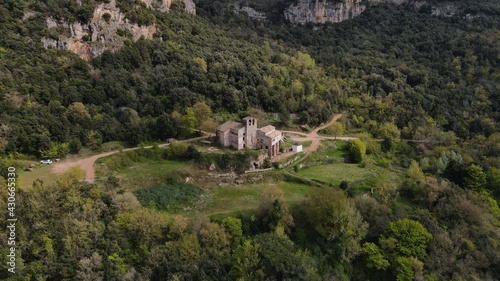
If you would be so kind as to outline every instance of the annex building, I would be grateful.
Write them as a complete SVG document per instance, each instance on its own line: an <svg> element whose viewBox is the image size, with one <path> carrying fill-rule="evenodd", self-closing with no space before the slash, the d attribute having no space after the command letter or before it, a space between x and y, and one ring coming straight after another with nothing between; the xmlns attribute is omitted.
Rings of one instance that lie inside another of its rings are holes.
<svg viewBox="0 0 500 281"><path fill-rule="evenodd" d="M229 121L223 124L217 129L216 136L218 142L225 147L232 147L239 150L247 148L252 149L268 149L268 157L274 157L279 153L280 145L283 137L281 131L276 130L274 126L270 125L261 128L257 128L257 119L250 117L243 118L243 123L233 121Z"/></svg>

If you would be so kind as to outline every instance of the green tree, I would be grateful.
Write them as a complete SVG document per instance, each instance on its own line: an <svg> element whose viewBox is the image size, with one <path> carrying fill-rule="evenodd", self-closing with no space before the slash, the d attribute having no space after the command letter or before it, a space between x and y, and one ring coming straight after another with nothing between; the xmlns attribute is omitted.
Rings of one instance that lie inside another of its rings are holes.
<svg viewBox="0 0 500 281"><path fill-rule="evenodd" d="M260 267L268 279L275 280L304 280L306 274L306 270L302 266L300 259L295 253L295 244L286 236L281 236L268 233L256 235L253 240L256 245L258 245L258 252L260 259Z"/></svg>
<svg viewBox="0 0 500 281"><path fill-rule="evenodd" d="M204 73L205 72L206 74L207 70L207 63L204 58L199 57L195 57L194 59L193 57L193 62L198 65L200 66Z"/></svg>
<svg viewBox="0 0 500 281"><path fill-rule="evenodd" d="M387 123L383 123L378 130L378 136L379 138L395 140L400 138L400 132L398 128L394 123L390 122L385 122Z"/></svg>
<svg viewBox="0 0 500 281"><path fill-rule="evenodd" d="M267 187L262 194L258 211L260 219L261 219L265 229L269 229L273 231L279 226L283 227L288 231L294 225L293 218L290 213L288 209L287 205L283 196L283 191L280 189L273 186L271 187Z"/></svg>
<svg viewBox="0 0 500 281"><path fill-rule="evenodd" d="M230 238L231 244L231 249L235 249L240 245L243 240L243 236L242 223L240 219L229 216L225 218L222 222L222 224L228 234Z"/></svg>
<svg viewBox="0 0 500 281"><path fill-rule="evenodd" d="M182 121L177 119L173 117L173 114L166 114L166 113L161 115L156 119L155 126L155 130L154 128L156 138L161 139L159 140L165 141L167 138L178 137L180 128L182 123Z"/></svg>
<svg viewBox="0 0 500 281"><path fill-rule="evenodd" d="M426 250L427 244L432 237L432 236L423 225L416 221L405 218L390 223L385 230L385 232L379 240L379 243L386 252L392 255L407 257L414 257L423 261L427 255Z"/></svg>
<svg viewBox="0 0 500 281"><path fill-rule="evenodd" d="M84 258L79 261L78 271L77 272L76 279L80 281L100 281L104 280L104 273L103 268L102 257L95 251L90 258Z"/></svg>
<svg viewBox="0 0 500 281"><path fill-rule="evenodd" d="M188 107L185 111L185 114L182 118L182 131L184 136L188 136L192 134L197 122L195 114L192 108Z"/></svg>
<svg viewBox="0 0 500 281"><path fill-rule="evenodd" d="M404 257L397 257L396 262L396 280L399 281L413 281L414 279L414 272L412 266L412 262L410 258Z"/></svg>
<svg viewBox="0 0 500 281"><path fill-rule="evenodd" d="M499 169L492 167L491 167L488 172L487 175L487 185L486 183L487 188L493 192L493 194L500 195L500 169Z"/></svg>
<svg viewBox="0 0 500 281"><path fill-rule="evenodd" d="M360 140L359 139L355 139L350 142L349 151L349 155L351 159L354 163L360 163L366 153L366 144Z"/></svg>
<svg viewBox="0 0 500 281"><path fill-rule="evenodd" d="M344 192L337 188L328 188L327 187L312 190L307 201L306 212L309 221L316 231L328 244L333 256L343 262L348 262L360 252L361 248L359 241L366 235L367 225L362 219L352 200L346 196Z"/></svg>
<svg viewBox="0 0 500 281"><path fill-rule="evenodd" d="M203 251L207 252L209 256L214 257L218 257L222 259L226 259L229 260L229 240L226 233L224 227L216 223L209 222L202 225L201 229L198 231L198 235L201 246Z"/></svg>
<svg viewBox="0 0 500 281"><path fill-rule="evenodd" d="M80 139L75 137L76 138L71 139L71 140L68 145L69 152L72 154L76 154L81 150L82 146Z"/></svg>
<svg viewBox="0 0 500 281"><path fill-rule="evenodd" d="M466 175L464 179L466 187L473 190L478 190L484 187L487 179L486 174L481 167L475 164L472 164L466 168Z"/></svg>
<svg viewBox="0 0 500 281"><path fill-rule="evenodd" d="M388 268L390 264L388 260L384 257L380 249L376 244L369 242L365 243L364 244L362 250L364 255L366 256L367 266L370 268L374 268L380 270L384 270Z"/></svg>
<svg viewBox="0 0 500 281"><path fill-rule="evenodd" d="M253 280L258 280L262 277L263 273L259 266L260 260L258 252L259 248L258 245L254 245L250 240L247 240L235 250L232 256L232 266L230 271L229 276L236 280L242 281Z"/></svg>
<svg viewBox="0 0 500 281"><path fill-rule="evenodd" d="M86 144L89 148L93 150L97 150L100 149L102 143L102 139L99 133L93 130L91 130L87 133L86 137L87 141Z"/></svg>
<svg viewBox="0 0 500 281"><path fill-rule="evenodd" d="M198 102L193 105L192 109L194 113L194 115L196 119L196 127L198 127L204 122L210 120L212 113L211 108L204 102Z"/></svg>
<svg viewBox="0 0 500 281"><path fill-rule="evenodd" d="M407 169L406 173L409 178L416 182L420 182L424 180L425 179L425 175L424 174L420 168L419 164L414 160L413 160L410 165L411 166Z"/></svg>
<svg viewBox="0 0 500 281"><path fill-rule="evenodd" d="M327 132L331 135L332 135L336 138L344 133L344 126L339 122L334 122L334 123L327 127Z"/></svg>

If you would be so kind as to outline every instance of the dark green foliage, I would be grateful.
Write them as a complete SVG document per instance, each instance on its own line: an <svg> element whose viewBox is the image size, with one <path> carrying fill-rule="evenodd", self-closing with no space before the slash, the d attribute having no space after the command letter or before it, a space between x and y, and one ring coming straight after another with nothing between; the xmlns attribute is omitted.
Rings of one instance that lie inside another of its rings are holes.
<svg viewBox="0 0 500 281"><path fill-rule="evenodd" d="M82 146L82 145L79 139L78 138L74 138L69 142L68 146L69 150L70 153L75 154L79 152L81 150Z"/></svg>
<svg viewBox="0 0 500 281"><path fill-rule="evenodd" d="M351 141L349 145L349 156L351 161L355 163L361 163L362 160L366 153L366 144L357 138L356 140Z"/></svg>
<svg viewBox="0 0 500 281"><path fill-rule="evenodd" d="M391 222L386 229L383 236L379 239L383 249L392 255L408 257L413 257L422 260L427 256L426 249L428 241L432 238L432 235L418 222L408 219L404 219L393 222Z"/></svg>
<svg viewBox="0 0 500 281"><path fill-rule="evenodd" d="M155 208L159 210L175 211L186 207L190 207L203 194L203 190L191 184L176 184L178 185L158 186L147 189L141 189L134 191L134 194L143 205Z"/></svg>
<svg viewBox="0 0 500 281"><path fill-rule="evenodd" d="M259 151L245 150L246 151L233 153L202 154L200 158L197 161L198 164L205 168L209 167L213 162L218 169L225 171L234 171L238 173L244 173L245 170L249 170L251 166L253 161L257 159Z"/></svg>
<svg viewBox="0 0 500 281"><path fill-rule="evenodd" d="M193 159L195 160L200 158L201 157L201 153L198 151L194 145L189 145L186 151L185 156L188 159Z"/></svg>
<svg viewBox="0 0 500 281"><path fill-rule="evenodd" d="M269 233L266 233L255 236L253 240L257 247L260 259L260 266L264 275L268 278L272 278L276 280L285 280L289 279L296 280L306 280L306 270L303 268L299 258L295 254L294 243L286 237L277 236Z"/></svg>

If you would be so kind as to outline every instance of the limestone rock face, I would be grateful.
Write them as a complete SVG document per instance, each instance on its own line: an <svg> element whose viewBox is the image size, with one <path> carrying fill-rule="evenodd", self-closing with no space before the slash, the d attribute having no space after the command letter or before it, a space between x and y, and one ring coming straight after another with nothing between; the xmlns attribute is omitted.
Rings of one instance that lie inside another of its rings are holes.
<svg viewBox="0 0 500 281"><path fill-rule="evenodd" d="M237 14L243 13L242 12L247 14L248 16L249 17L255 20L266 20L267 18L268 17L264 14L266 13L259 12L252 8L247 6L244 6L236 5L233 11Z"/></svg>
<svg viewBox="0 0 500 281"><path fill-rule="evenodd" d="M338 22L357 16L366 9L366 7L361 0L348 0L344 2L332 2L325 0L301 0L296 4L291 6L284 11L285 18L291 22L296 24L315 23Z"/></svg>
<svg viewBox="0 0 500 281"><path fill-rule="evenodd" d="M364 11L367 7L365 3L369 3L373 5L384 3L391 3L400 4L410 1L408 0L342 0L338 1L326 0L299 0L298 3L290 6L284 11L284 17L292 23L298 24L313 23L339 22L356 17Z"/></svg>
<svg viewBox="0 0 500 281"><path fill-rule="evenodd" d="M72 23L65 20L61 20L57 21L51 18L46 18L46 24L49 29L56 29L58 33L57 38L42 38L42 45L46 48L53 48L70 51L76 54L85 60L89 60L100 55L106 50L121 48L126 40L138 41L142 36L145 39L152 39L157 30L156 25L138 25L129 21L116 5L116 1L112 0L108 3L102 3L96 6L92 17L88 23L84 24L77 22ZM173 0L142 0L149 8L165 12L169 10ZM193 0L183 0L186 4L186 11L195 14L195 6Z"/></svg>
<svg viewBox="0 0 500 281"><path fill-rule="evenodd" d="M433 6L432 9L432 15L437 16L443 16L450 17L458 13L459 11L458 7L455 6L450 4L450 5L437 6Z"/></svg>
<svg viewBox="0 0 500 281"><path fill-rule="evenodd" d="M163 12L167 12L169 11L172 4L173 0L140 0L147 5L146 6L146 7ZM196 6L193 0L182 0L185 6L185 11L191 14L196 14Z"/></svg>
<svg viewBox="0 0 500 281"><path fill-rule="evenodd" d="M140 0L144 3L145 3L148 8L156 10L163 12L168 12L172 3L172 0L160 0L162 1L154 0Z"/></svg>
<svg viewBox="0 0 500 281"><path fill-rule="evenodd" d="M183 1L185 5L185 11L191 14L195 15L196 13L196 6L193 0L183 0Z"/></svg>

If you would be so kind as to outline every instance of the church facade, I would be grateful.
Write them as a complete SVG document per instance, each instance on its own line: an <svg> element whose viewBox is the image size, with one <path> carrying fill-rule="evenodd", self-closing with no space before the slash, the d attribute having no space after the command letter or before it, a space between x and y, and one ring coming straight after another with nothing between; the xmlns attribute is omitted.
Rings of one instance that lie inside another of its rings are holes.
<svg viewBox="0 0 500 281"><path fill-rule="evenodd" d="M283 137L281 131L276 130L274 126L270 125L261 128L257 128L257 119L250 117L244 117L242 123L233 121L229 121L223 124L217 129L216 136L217 139L220 144L225 147L232 147L238 150L247 148L250 149L267 149L269 157L274 157L279 153L280 145Z"/></svg>

